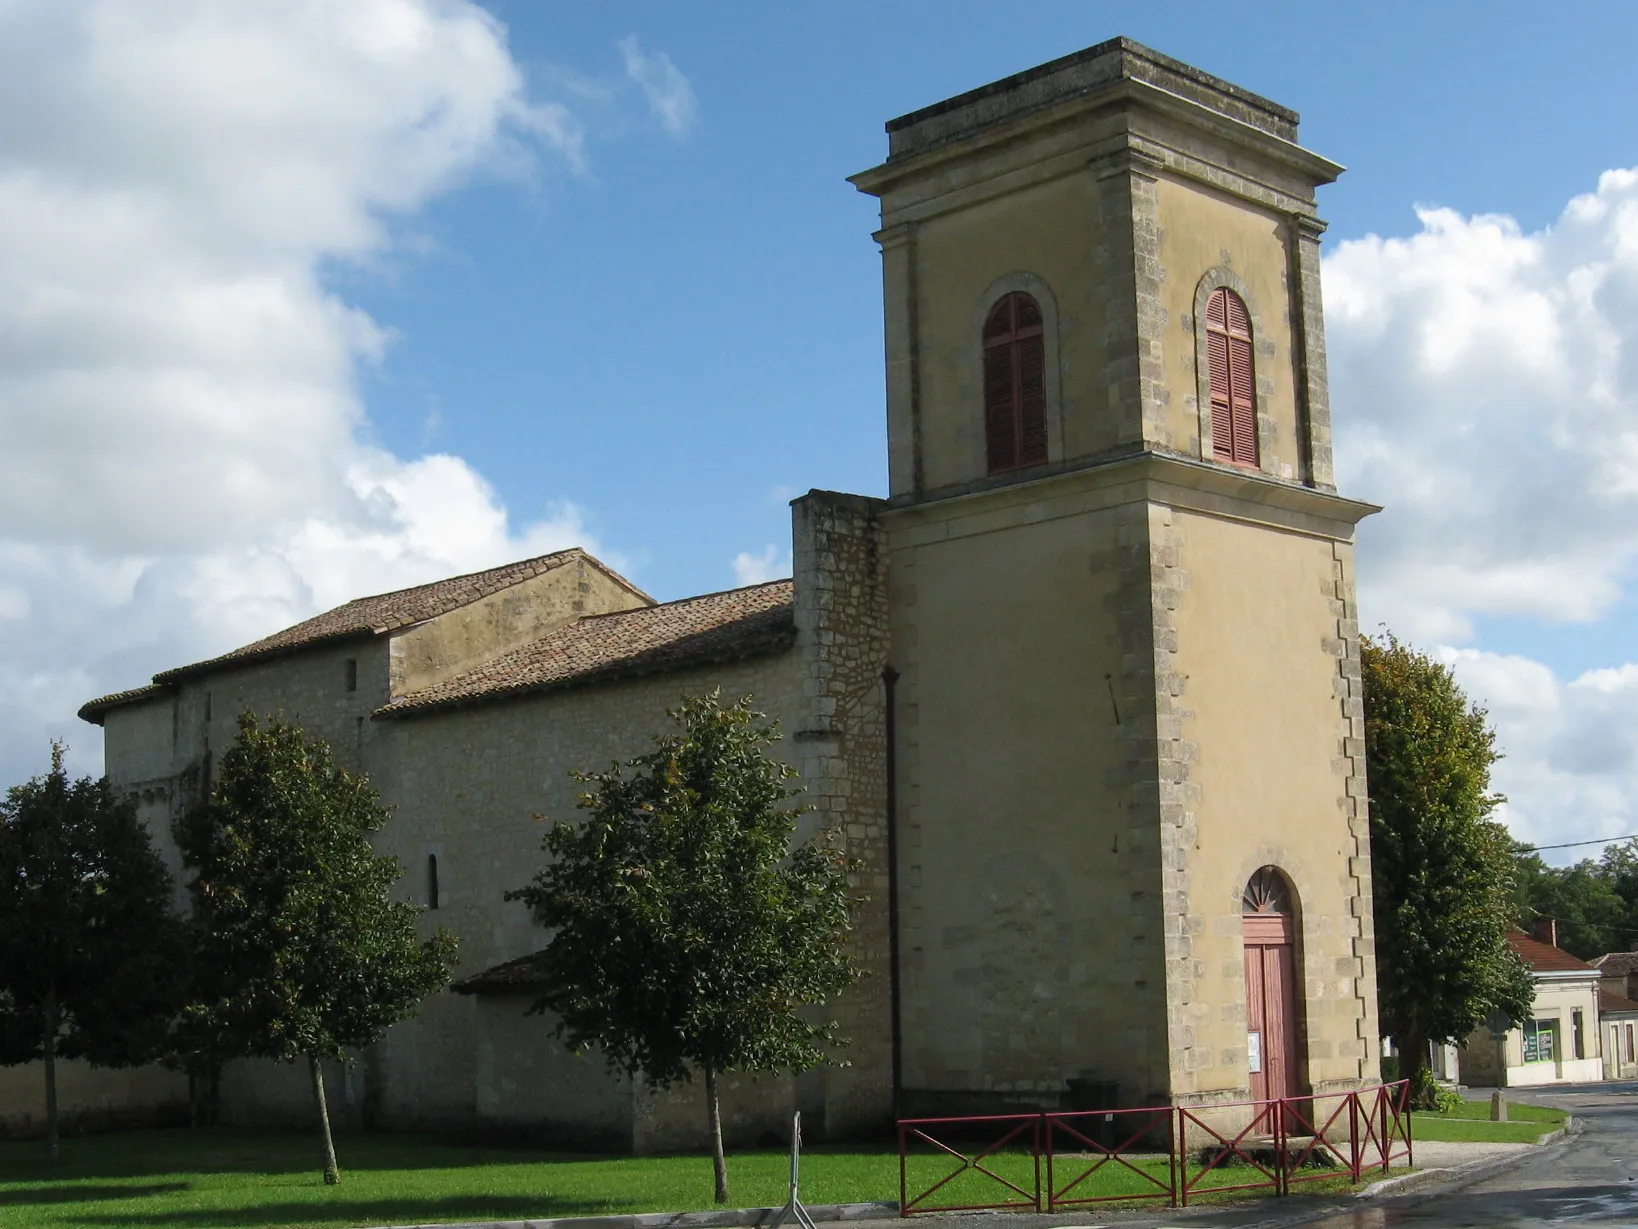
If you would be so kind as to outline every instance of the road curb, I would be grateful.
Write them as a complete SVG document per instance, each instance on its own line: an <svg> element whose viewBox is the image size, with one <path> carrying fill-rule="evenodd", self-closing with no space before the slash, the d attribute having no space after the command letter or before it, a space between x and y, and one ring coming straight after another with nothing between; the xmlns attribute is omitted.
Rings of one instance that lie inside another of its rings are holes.
<svg viewBox="0 0 1638 1229"><path fill-rule="evenodd" d="M1432 1168L1374 1182L1355 1194L1354 1199L1375 1199L1394 1196L1429 1184L1466 1185L1484 1178L1493 1171L1505 1168L1517 1161L1518 1153L1482 1158L1459 1166ZM1539 1137L1532 1146L1544 1147L1558 1141L1580 1127L1574 1116L1567 1116L1562 1126Z"/></svg>
<svg viewBox="0 0 1638 1229"><path fill-rule="evenodd" d="M783 1209L778 1206L668 1213L626 1214L496 1221L389 1226L380 1229L740 1229L771 1224ZM896 1201L804 1205L810 1218L817 1222L842 1222L896 1217L900 1208Z"/></svg>

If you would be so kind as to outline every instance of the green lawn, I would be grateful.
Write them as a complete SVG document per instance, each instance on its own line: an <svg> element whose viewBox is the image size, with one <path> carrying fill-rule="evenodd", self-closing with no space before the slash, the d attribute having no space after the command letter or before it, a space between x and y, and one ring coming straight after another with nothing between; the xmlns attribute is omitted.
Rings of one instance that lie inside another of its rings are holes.
<svg viewBox="0 0 1638 1229"><path fill-rule="evenodd" d="M1422 1111L1413 1114L1413 1139L1434 1141L1531 1143L1542 1135L1563 1125L1567 1115L1560 1110L1509 1102L1508 1107L1509 1121L1503 1123L1489 1122L1490 1102L1486 1101L1465 1101L1448 1112L1438 1114Z"/></svg>
<svg viewBox="0 0 1638 1229"><path fill-rule="evenodd" d="M637 1157L579 1156L525 1149L471 1146L427 1136L351 1135L337 1139L344 1181L335 1189L323 1186L311 1136L223 1129L211 1132L151 1131L69 1138L59 1167L47 1167L43 1144L33 1141L0 1143L0 1227L179 1226L183 1229L375 1226L463 1220L501 1220L711 1207L711 1167L707 1156ZM899 1178L897 1152L885 1144L814 1148L803 1158L802 1195L810 1203L898 1200ZM788 1157L780 1150L734 1153L728 1160L732 1202L736 1206L779 1205L787 1195ZM1018 1196L984 1173L968 1169L938 1190L928 1204L991 1203ZM1106 1163L1071 1191L1075 1197L1144 1195L1160 1188L1118 1163ZM955 1160L928 1150L910 1158L911 1196L960 1167ZM1033 1193L1035 1164L1026 1151L1001 1153L984 1162L994 1173ZM1261 1179L1249 1166L1215 1168L1200 1181L1190 1202L1224 1198L1219 1188ZM1054 1186L1061 1192L1095 1162L1092 1157L1058 1156L1053 1167ZM1138 1168L1166 1183L1165 1156L1134 1157ZM1345 1187L1347 1181L1327 1178L1320 1188Z"/></svg>

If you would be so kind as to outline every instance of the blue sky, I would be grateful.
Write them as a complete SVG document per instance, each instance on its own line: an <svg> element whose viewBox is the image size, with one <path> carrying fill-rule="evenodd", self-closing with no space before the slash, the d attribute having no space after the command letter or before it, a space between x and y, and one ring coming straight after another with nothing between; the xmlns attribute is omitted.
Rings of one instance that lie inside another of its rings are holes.
<svg viewBox="0 0 1638 1229"><path fill-rule="evenodd" d="M351 597L583 542L663 599L777 572L788 543L788 498L813 486L881 494L885 485L878 259L873 204L844 178L884 157L886 119L1120 33L1300 110L1303 143L1351 169L1321 196L1339 474L1347 492L1388 506L1361 534L1361 613L1443 655L1491 711L1509 757L1498 774L1514 830L1542 841L1638 831L1638 612L1631 594L1638 542L1638 125L1638 7L1580 4L1571 20L1538 5L1093 3L693 4L443 0L14 0L0 6L0 635L0 777L11 781L43 767L48 736L67 736L77 768L99 767L98 734L72 717L82 700L246 641Z"/></svg>
<svg viewBox="0 0 1638 1229"><path fill-rule="evenodd" d="M371 415L385 443L404 456L431 444L460 453L497 486L516 516L549 499L570 499L655 592L669 597L731 583L734 554L782 540L787 493L816 486L879 493L885 485L874 203L843 178L882 159L885 119L1121 32L1302 111L1304 143L1351 168L1320 200L1332 239L1413 231L1416 202L1511 214L1528 230L1544 225L1605 169L1637 161L1628 125L1609 121L1638 112L1638 88L1625 60L1638 15L1614 4L1583 26L1550 21L1538 6L1498 4L1480 24L1466 5L1378 4L1369 22L1315 5L929 3L705 6L650 4L565 5L516 1L488 6L507 24L510 47L541 95L573 99L565 80L587 79L617 96L588 110L588 171L577 178L547 167L530 190L492 183L443 198L414 221L437 248L348 294L403 335L366 389ZM670 56L698 98L698 120L679 140L649 121L624 85L620 40ZM1500 647L1535 644L1534 628L1497 626Z"/></svg>

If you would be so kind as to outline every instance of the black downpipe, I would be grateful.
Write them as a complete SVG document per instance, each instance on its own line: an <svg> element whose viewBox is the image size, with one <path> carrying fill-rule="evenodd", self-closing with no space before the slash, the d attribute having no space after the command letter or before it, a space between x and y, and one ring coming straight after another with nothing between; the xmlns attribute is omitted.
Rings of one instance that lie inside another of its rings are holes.
<svg viewBox="0 0 1638 1229"><path fill-rule="evenodd" d="M902 1050L899 897L899 875L896 794L896 713L895 694L899 673L889 665L883 672L885 695L885 725L886 817L889 890L888 894L892 1109L895 1125L902 1116Z"/></svg>

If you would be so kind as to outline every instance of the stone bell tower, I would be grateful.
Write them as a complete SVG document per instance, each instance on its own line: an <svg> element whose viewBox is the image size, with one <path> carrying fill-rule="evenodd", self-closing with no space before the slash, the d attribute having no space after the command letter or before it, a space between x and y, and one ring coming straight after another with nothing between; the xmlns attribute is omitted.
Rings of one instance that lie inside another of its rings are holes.
<svg viewBox="0 0 1638 1229"><path fill-rule="evenodd" d="M889 158L852 181L881 200L891 499L883 517L890 561L903 1112L1066 1104L1077 1080L1117 1081L1122 1104L1208 1104L1261 1093L1337 1090L1375 1079L1378 1056L1352 537L1369 506L1337 496L1333 483L1314 193L1342 168L1298 145L1296 113L1125 39L1115 39L889 122Z"/></svg>

